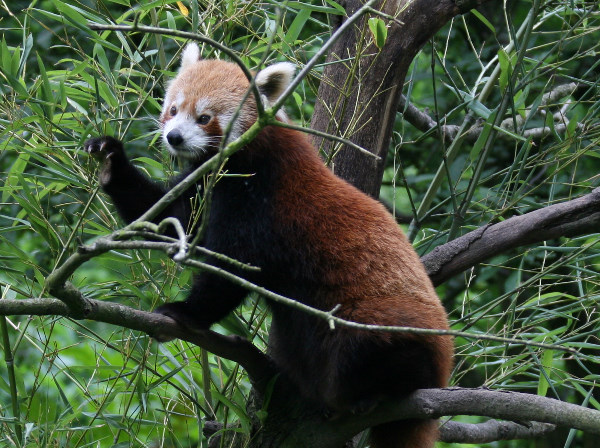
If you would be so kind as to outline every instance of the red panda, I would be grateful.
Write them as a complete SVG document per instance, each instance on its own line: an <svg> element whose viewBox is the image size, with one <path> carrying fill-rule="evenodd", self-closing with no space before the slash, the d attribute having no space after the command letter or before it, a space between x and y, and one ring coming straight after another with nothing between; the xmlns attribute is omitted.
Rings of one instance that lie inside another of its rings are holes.
<svg viewBox="0 0 600 448"><path fill-rule="evenodd" d="M417 255L389 212L379 203L336 176L326 168L306 136L299 131L267 125L254 140L232 156L225 165L228 172L242 175L222 177L215 185L203 245L209 249L261 268L259 273L233 272L273 291L319 309L330 310L339 304L337 316L358 323L448 329L447 316ZM270 303L273 315L270 336L271 356L284 374L298 387L305 398L321 404L333 411L366 411L386 397L403 397L418 388L446 387L452 366L453 344L450 336L418 335L363 331L339 327L332 331L324 320L280 304ZM180 71L168 87L160 120L164 144L173 155L188 160L192 169L214 154L250 83L236 64L215 60L201 60L197 44L190 44L184 49ZM108 136L87 140L84 150L104 157L99 180L104 191L110 195L120 215L128 222L136 219L166 193L166 188L149 180L128 161L121 142ZM196 275L186 301L165 304L156 310L190 329L208 328L239 305L247 293L242 287L202 271ZM437 437L437 422L413 420L388 423L371 429L371 448L431 448ZM293 77L294 69L290 63L278 63L257 73L255 82L266 104L274 104ZM191 200L203 186L193 187L158 216L155 221L174 215L185 227L191 221ZM251 96L241 107L239 118L232 123L230 139L236 138L257 120L256 104ZM221 266L219 259L210 261Z"/></svg>

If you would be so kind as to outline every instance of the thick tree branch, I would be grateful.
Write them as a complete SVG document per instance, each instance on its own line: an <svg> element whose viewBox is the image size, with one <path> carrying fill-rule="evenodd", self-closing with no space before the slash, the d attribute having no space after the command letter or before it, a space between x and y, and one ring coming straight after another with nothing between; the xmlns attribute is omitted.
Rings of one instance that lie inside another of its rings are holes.
<svg viewBox="0 0 600 448"><path fill-rule="evenodd" d="M151 335L159 328L161 334L171 336L200 346L209 351L239 363L246 370L253 381L260 387L264 387L269 379L277 373L269 357L263 353L250 342L237 336L226 336L209 330L192 332L180 326L172 319L163 315L139 310L119 304L91 299L85 299L87 312L85 318L96 321L113 324L121 327L144 332ZM10 299L0 300L0 315L8 316L13 315L56 315L79 319L78 315L62 300L46 298L20 300Z"/></svg>
<svg viewBox="0 0 600 448"><path fill-rule="evenodd" d="M458 423L443 423L448 429L441 428L442 437L455 442L476 443L498 435L503 439L523 437L533 437L551 430L551 425L562 426L578 429L594 434L600 434L600 411L594 410L548 398L522 393L504 392L481 389L420 389L401 401L391 399L382 403L369 414L346 414L337 416L333 419L325 419L321 413L314 413L310 419L305 412L302 418L291 422L282 444L288 447L332 448L341 446L360 432L370 427L387 422L408 419L430 419L445 416L473 415L520 422L524 428L518 428L519 424L497 422L480 425L466 425ZM528 422L542 422L538 424Z"/></svg>
<svg viewBox="0 0 600 448"><path fill-rule="evenodd" d="M600 411L595 410L549 398L523 393L476 389L448 388L450 389L422 389L415 392L400 402L388 401L366 416L350 416L340 423L340 427L347 429L351 437L359 424L366 428L383 422L411 418L439 418L443 416L474 415L512 421L532 421L578 429L594 434L600 434Z"/></svg>
<svg viewBox="0 0 600 448"><path fill-rule="evenodd" d="M457 422L451 420L440 423L440 435L439 440L448 443L459 443L474 444L489 443L501 440L529 439L540 437L554 431L557 427L553 424L534 422L517 422L493 420L489 420L483 423L476 424ZM204 423L203 434L208 438L220 431L224 428L224 424L216 421L208 421ZM236 425L229 425L227 427L236 428ZM216 442L213 446L220 446Z"/></svg>
<svg viewBox="0 0 600 448"><path fill-rule="evenodd" d="M489 224L438 247L421 258L434 285L439 285L455 275L493 256L517 247L561 237L569 237L600 231L600 188L596 188L589 194L580 198L546 207L494 224Z"/></svg>
<svg viewBox="0 0 600 448"><path fill-rule="evenodd" d="M459 443L476 444L489 443L502 440L527 439L540 437L552 432L556 429L555 425L547 423L531 422L515 422L494 420L490 420L485 423L476 424L448 421L440 425L440 441L448 443Z"/></svg>

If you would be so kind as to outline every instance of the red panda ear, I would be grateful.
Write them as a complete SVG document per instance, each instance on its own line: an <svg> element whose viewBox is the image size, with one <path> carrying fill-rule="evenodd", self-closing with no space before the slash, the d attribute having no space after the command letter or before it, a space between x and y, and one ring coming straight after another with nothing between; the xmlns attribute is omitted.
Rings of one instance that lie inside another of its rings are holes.
<svg viewBox="0 0 600 448"><path fill-rule="evenodd" d="M200 50L197 44L194 42L188 44L183 51L181 59L181 70L195 63L200 60Z"/></svg>
<svg viewBox="0 0 600 448"><path fill-rule="evenodd" d="M260 92L267 100L271 104L275 103L280 96L291 82L295 72L295 67L292 63L286 62L282 62L269 66L257 73L255 80L257 86ZM264 105L268 107L269 103Z"/></svg>

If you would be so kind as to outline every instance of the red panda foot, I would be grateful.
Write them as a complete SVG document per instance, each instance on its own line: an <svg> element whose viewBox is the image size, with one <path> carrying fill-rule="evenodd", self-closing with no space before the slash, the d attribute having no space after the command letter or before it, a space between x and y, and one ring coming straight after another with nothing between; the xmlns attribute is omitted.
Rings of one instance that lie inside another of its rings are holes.
<svg viewBox="0 0 600 448"><path fill-rule="evenodd" d="M160 306L153 311L153 313L160 314L169 317L177 322L182 327L187 330L194 331L200 331L208 329L209 325L204 324L194 317L196 313L191 308L188 303L184 301L185 302L174 302L165 304ZM167 342L175 338L173 337L162 333L160 328L151 334L158 342Z"/></svg>
<svg viewBox="0 0 600 448"><path fill-rule="evenodd" d="M381 400L376 398L368 398L359 401L353 404L350 409L350 413L357 415L364 415L369 413L375 409L381 402Z"/></svg>

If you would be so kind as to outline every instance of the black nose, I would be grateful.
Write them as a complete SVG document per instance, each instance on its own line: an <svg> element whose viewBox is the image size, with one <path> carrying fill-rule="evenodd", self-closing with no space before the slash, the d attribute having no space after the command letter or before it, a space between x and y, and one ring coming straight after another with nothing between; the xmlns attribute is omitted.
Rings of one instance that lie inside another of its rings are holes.
<svg viewBox="0 0 600 448"><path fill-rule="evenodd" d="M180 131L176 130L173 130L168 133L166 137L169 144L173 146L177 146L183 143L184 139Z"/></svg>

